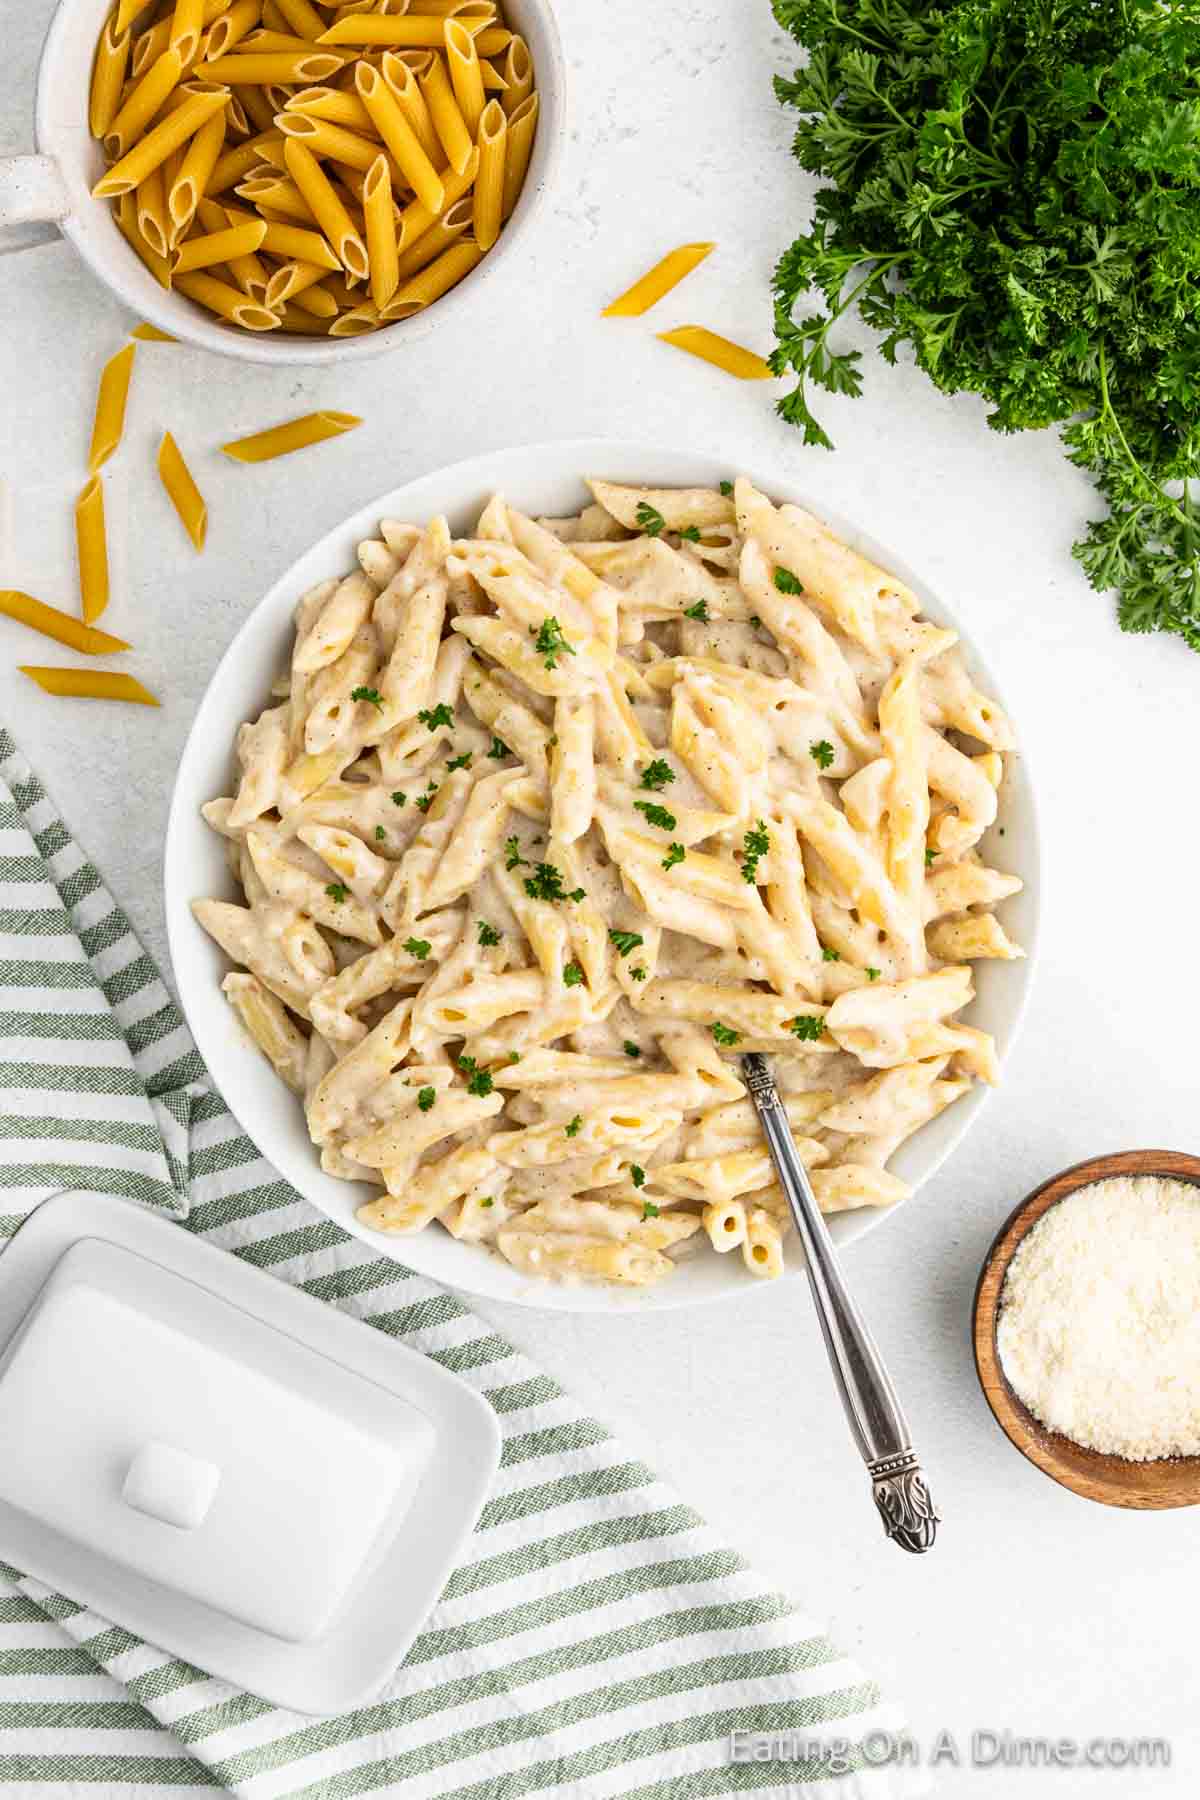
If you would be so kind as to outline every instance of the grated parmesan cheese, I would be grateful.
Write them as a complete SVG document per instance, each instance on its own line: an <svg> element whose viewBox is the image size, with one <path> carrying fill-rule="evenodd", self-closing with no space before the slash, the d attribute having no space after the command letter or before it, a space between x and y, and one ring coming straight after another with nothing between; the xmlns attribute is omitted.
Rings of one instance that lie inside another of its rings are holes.
<svg viewBox="0 0 1200 1800"><path fill-rule="evenodd" d="M1200 1186L1156 1177L1122 1177L1091 1184L1051 1207L1028 1233L1010 1263L1001 1297L996 1339L1005 1376L1022 1401L1041 1422L1085 1447L1139 1461L1200 1453Z"/></svg>

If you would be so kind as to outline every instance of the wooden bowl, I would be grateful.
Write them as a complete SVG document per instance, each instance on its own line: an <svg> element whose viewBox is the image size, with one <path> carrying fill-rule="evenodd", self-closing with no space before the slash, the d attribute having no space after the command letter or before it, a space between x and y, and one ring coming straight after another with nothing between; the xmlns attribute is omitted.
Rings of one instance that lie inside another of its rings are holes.
<svg viewBox="0 0 1200 1800"><path fill-rule="evenodd" d="M1158 1176L1200 1183L1200 1157L1175 1152L1149 1150L1102 1156L1077 1164L1040 1186L1009 1215L986 1255L975 1295L973 1333L976 1369L990 1410L1011 1442L1041 1470L1078 1495L1110 1505L1136 1509L1167 1509L1200 1503L1200 1455L1139 1462L1085 1448L1040 1423L1018 1397L1003 1372L995 1338L1000 1296L1011 1259L1026 1233L1050 1207L1078 1189L1112 1177Z"/></svg>

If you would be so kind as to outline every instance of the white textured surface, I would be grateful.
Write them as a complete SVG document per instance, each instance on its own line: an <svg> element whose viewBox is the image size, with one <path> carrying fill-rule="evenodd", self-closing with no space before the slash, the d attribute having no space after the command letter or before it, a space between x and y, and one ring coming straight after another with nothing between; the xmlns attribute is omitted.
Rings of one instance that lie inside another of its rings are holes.
<svg viewBox="0 0 1200 1800"><path fill-rule="evenodd" d="M1064 1493L1016 1455L990 1420L972 1374L968 1330L973 1285L987 1242L1012 1205L1045 1176L1088 1154L1140 1146L1197 1147L1194 914L1200 876L1194 797L1200 660L1174 641L1124 639L1067 554L1091 501L1051 435L1004 439L988 433L976 402L940 398L917 373L866 357L867 397L822 403L839 452L808 451L771 413L769 389L734 384L654 341L654 329L696 321L769 349L771 265L803 216L808 183L788 157L789 125L770 95L770 73L791 63L764 0L561 0L576 115L559 196L537 231L524 279L510 271L489 292L497 314L345 377L258 372L166 345L140 349L124 450L105 476L114 548L111 629L138 642L133 666L165 699L160 713L50 701L13 672L16 660L70 660L0 619L0 710L158 957L164 954L158 863L172 770L197 697L236 624L298 551L377 491L479 449L558 435L633 434L772 463L894 547L954 601L1003 683L1040 781L1049 881L1042 965L1024 1035L986 1120L919 1201L853 1251L849 1270L908 1408L946 1524L930 1558L907 1560L882 1539L830 1385L813 1319L785 1295L757 1290L721 1310L612 1322L486 1308L499 1325L597 1409L781 1585L801 1594L909 1709L926 1746L940 1727L1076 1737L1166 1735L1175 1749L1166 1774L944 1770L946 1795L1068 1800L1194 1794L1200 1776L1190 1598L1195 1589L1195 1517L1113 1513ZM75 604L70 502L82 481L96 373L130 324L62 246L0 258L0 311L5 319L0 464L12 491L0 508L0 585L21 585L62 606ZM217 454L220 441L321 404L361 412L368 423L351 437L273 466L239 469ZM600 306L669 245L710 236L720 252L645 322L599 322ZM26 150L33 67L49 0L29 0L8 23L0 96L0 150ZM196 559L156 485L152 456L169 425L210 501L209 549Z"/></svg>

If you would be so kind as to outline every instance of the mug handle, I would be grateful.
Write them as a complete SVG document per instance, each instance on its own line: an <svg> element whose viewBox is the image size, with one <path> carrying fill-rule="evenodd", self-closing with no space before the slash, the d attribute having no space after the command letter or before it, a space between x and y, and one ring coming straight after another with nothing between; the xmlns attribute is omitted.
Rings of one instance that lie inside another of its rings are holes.
<svg viewBox="0 0 1200 1800"><path fill-rule="evenodd" d="M28 247L33 243L46 241L47 233L31 234L21 229L28 226L60 222L71 210L66 187L57 161L45 155L27 155L0 159L0 250ZM19 234L20 242L6 246L2 238L11 230Z"/></svg>

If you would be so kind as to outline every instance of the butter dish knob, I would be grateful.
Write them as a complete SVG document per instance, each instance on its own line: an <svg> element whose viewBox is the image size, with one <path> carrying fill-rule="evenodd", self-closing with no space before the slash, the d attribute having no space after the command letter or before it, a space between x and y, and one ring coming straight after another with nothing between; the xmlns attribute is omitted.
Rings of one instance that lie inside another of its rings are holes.
<svg viewBox="0 0 1200 1800"><path fill-rule="evenodd" d="M122 1490L122 1499L133 1509L164 1524L183 1530L193 1530L201 1525L208 1514L220 1481L220 1469L211 1462L163 1443L152 1441L141 1446L131 1461Z"/></svg>

